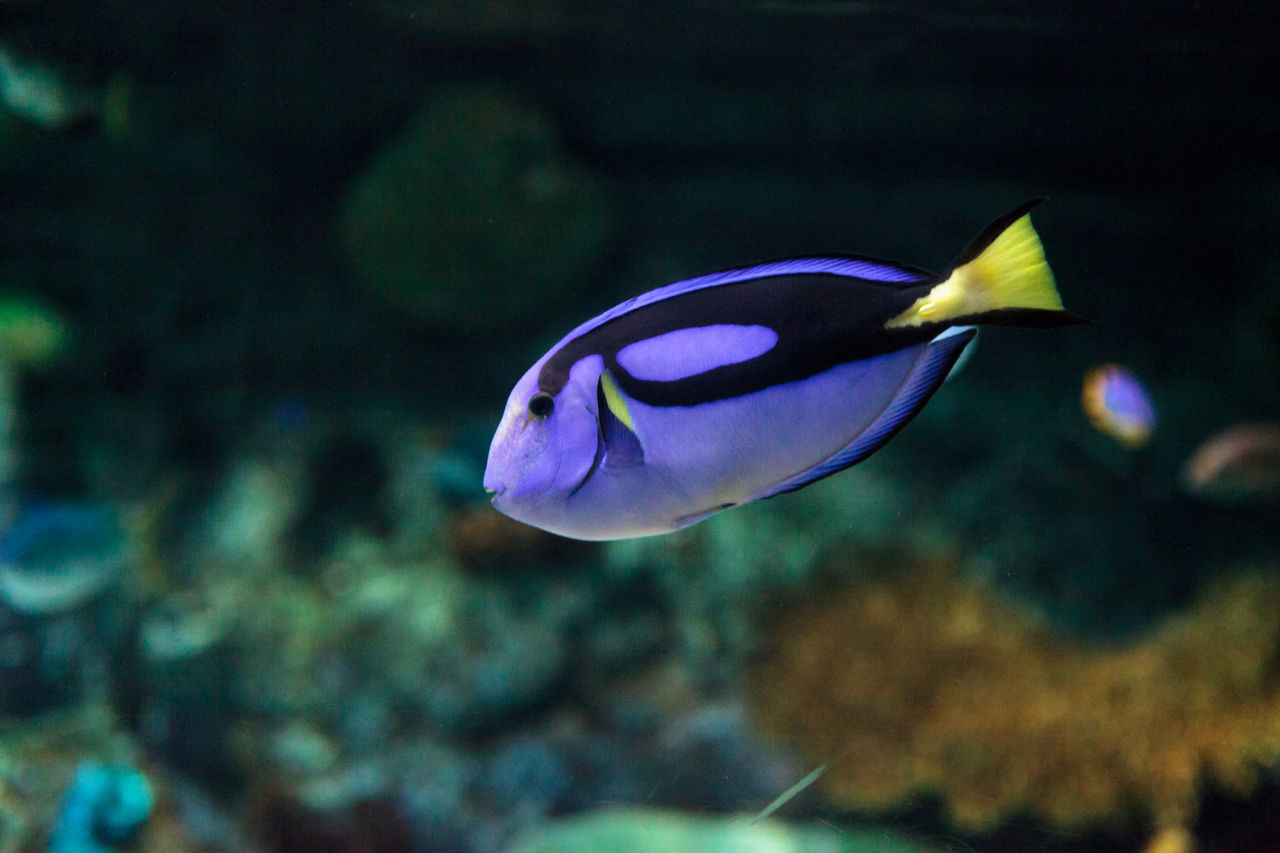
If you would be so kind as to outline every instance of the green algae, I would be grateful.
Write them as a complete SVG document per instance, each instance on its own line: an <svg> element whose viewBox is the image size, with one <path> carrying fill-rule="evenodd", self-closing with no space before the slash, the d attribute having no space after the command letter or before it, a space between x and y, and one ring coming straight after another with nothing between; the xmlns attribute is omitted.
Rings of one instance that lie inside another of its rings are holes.
<svg viewBox="0 0 1280 853"><path fill-rule="evenodd" d="M584 816L550 822L526 832L509 848L512 853L566 853L607 850L617 853L672 853L676 851L697 851L701 853L928 853L932 849L885 831L841 831L833 828L796 826L775 822L753 823L749 816L700 816L665 810L618 809L595 812Z"/></svg>

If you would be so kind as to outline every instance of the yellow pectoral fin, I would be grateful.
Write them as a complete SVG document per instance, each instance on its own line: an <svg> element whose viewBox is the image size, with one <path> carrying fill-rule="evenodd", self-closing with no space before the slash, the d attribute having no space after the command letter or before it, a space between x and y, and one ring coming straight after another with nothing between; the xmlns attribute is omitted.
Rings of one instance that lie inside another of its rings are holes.
<svg viewBox="0 0 1280 853"><path fill-rule="evenodd" d="M992 237L987 231L960 257L968 259L954 268L952 272L906 310L886 323L886 328L908 327L933 322L945 322L1005 309L1024 309L1062 311L1063 305L1040 240L1031 222L1029 213L1023 212Z"/></svg>
<svg viewBox="0 0 1280 853"><path fill-rule="evenodd" d="M630 430L635 431L635 424L626 399L617 385L611 373L607 369L600 375L600 382L606 404L613 415Z"/></svg>
<svg viewBox="0 0 1280 853"><path fill-rule="evenodd" d="M637 433L634 419L627 399L619 388L612 374L606 369L600 375L597 390L597 399L600 434L604 449L604 464L609 469L629 468L643 463L645 459L644 449Z"/></svg>

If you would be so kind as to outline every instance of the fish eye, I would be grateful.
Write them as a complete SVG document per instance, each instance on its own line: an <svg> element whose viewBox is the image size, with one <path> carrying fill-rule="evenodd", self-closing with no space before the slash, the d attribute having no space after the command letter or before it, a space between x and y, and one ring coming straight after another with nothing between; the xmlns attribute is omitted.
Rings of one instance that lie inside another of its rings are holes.
<svg viewBox="0 0 1280 853"><path fill-rule="evenodd" d="M554 399L550 394L543 392L534 395L530 400L528 404L528 409L531 415L540 419L545 418L550 415L554 408Z"/></svg>

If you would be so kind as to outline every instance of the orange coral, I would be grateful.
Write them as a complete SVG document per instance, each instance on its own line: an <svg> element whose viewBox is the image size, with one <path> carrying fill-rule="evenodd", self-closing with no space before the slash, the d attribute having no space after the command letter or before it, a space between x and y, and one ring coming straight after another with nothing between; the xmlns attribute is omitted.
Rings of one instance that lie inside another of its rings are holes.
<svg viewBox="0 0 1280 853"><path fill-rule="evenodd" d="M1061 827L1117 823L1137 816L1163 827L1188 826L1198 809L1200 787L1206 780L1243 795L1254 789L1261 766L1280 760L1280 681L1275 670L1280 631L1280 580L1265 574L1244 575L1212 585L1194 606L1125 649L1097 649L1053 634L988 592L960 582L948 567L903 573L897 580L863 582L785 615L777 626L773 646L753 672L754 705L760 727L794 741L813 762L833 762L819 785L831 803L857 809L891 807L918 793L939 795L957 826L987 831L1016 813L1028 813Z"/></svg>

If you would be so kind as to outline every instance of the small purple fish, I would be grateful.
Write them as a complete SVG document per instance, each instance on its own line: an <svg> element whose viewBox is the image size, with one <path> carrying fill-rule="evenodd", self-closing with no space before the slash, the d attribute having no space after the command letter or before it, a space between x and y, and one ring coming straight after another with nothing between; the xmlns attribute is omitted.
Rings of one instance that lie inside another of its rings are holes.
<svg viewBox="0 0 1280 853"><path fill-rule="evenodd" d="M992 223L941 277L903 264L846 256L791 259L721 272L668 285L633 298L576 328L533 365L512 390L490 449L484 482L498 510L519 521L569 537L596 541L660 534L688 526L730 507L795 490L855 464L879 449L926 404L983 323L1051 327L1077 322L1063 307L1030 216L1031 201Z"/></svg>
<svg viewBox="0 0 1280 853"><path fill-rule="evenodd" d="M1117 364L1103 364L1087 372L1083 382L1082 405L1093 426L1099 431L1111 436L1133 450L1143 446L1148 442L1157 420L1155 408L1144 386L1129 370Z"/></svg>

